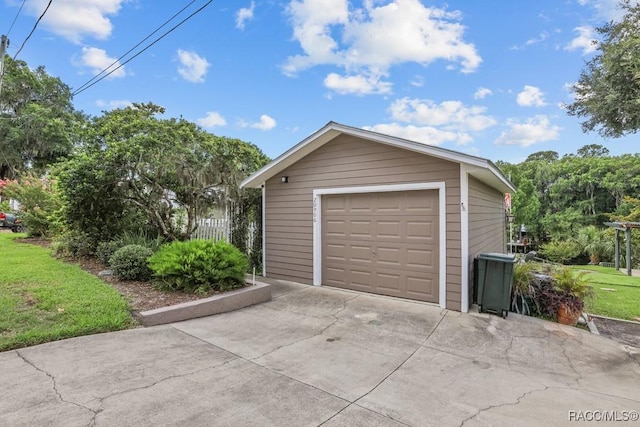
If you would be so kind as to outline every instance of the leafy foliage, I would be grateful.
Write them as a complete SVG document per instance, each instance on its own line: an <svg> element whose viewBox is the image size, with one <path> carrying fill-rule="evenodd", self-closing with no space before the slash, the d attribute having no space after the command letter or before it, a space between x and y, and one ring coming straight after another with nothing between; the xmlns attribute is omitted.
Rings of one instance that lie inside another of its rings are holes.
<svg viewBox="0 0 640 427"><path fill-rule="evenodd" d="M525 224L530 235L541 241L548 239L559 240L567 240L576 239L582 228L590 226L602 229L603 223L613 217L622 217L630 213L629 205L624 203L625 197L640 195L640 154L629 154L618 156L609 156L606 148L597 144L589 144L577 150L576 154L567 155L559 159L556 152L543 152L531 154L524 162L517 164L498 162L500 168L516 185L518 190L512 197L513 211L516 216L516 224Z"/></svg>
<svg viewBox="0 0 640 427"><path fill-rule="evenodd" d="M158 252L149 259L149 264L154 274L155 281L159 287L172 290L205 293L211 290L223 291L240 287L244 285L244 276L248 267L248 262L245 256L234 246L223 241L214 242L203 240L192 240L183 242L175 241L162 247Z"/></svg>
<svg viewBox="0 0 640 427"><path fill-rule="evenodd" d="M250 267L254 268L258 271L262 271L262 195L260 190L256 189L244 189L240 194L238 202L233 205L231 243L244 253L249 257ZM251 226L255 227L252 231L253 240L249 242L249 230Z"/></svg>
<svg viewBox="0 0 640 427"><path fill-rule="evenodd" d="M95 246L93 241L88 234L81 231L73 230L69 230L55 238L52 247L54 256L62 258L81 258L94 255L95 251Z"/></svg>
<svg viewBox="0 0 640 427"><path fill-rule="evenodd" d="M4 192L8 196L15 199L20 203L21 217L25 224L29 235L51 237L57 230L58 221L57 216L62 205L61 200L55 186L55 183L46 178L39 178L33 175L29 174L24 176L18 181L14 181L8 184Z"/></svg>
<svg viewBox="0 0 640 427"><path fill-rule="evenodd" d="M153 255L153 251L146 247L139 245L127 245L117 250L110 258L109 264L114 275L119 278L125 280L149 280L152 274L148 264L148 259Z"/></svg>
<svg viewBox="0 0 640 427"><path fill-rule="evenodd" d="M630 0L623 0L620 4L626 14L620 22L611 22L597 29L603 39L597 42L597 54L587 63L578 80L573 86L575 101L568 106L568 114L587 119L581 124L584 131L597 130L603 137L619 137L629 133L636 133L640 128L640 111L638 102L640 95L640 4Z"/></svg>
<svg viewBox="0 0 640 427"><path fill-rule="evenodd" d="M5 72L0 100L0 174L0 178L14 178L28 169L33 169L38 173L42 173L47 165L70 153L76 138L76 131L85 118L74 110L70 88L59 79L48 75L42 66L33 70L23 61L16 61L5 55Z"/></svg>
<svg viewBox="0 0 640 427"><path fill-rule="evenodd" d="M557 240L544 244L540 250L540 254L546 259L552 262L563 264L580 255L580 248L574 241L568 240Z"/></svg>
<svg viewBox="0 0 640 427"><path fill-rule="evenodd" d="M106 242L101 242L97 245L95 253L96 258L104 265L109 265L111 256L119 249L122 247L119 241L108 241Z"/></svg>
<svg viewBox="0 0 640 427"><path fill-rule="evenodd" d="M106 162L104 154L100 150L93 153L81 153L68 161L58 165L54 171L64 205L61 216L64 220L67 228L85 233L89 236L94 247L100 242L112 240L118 235L128 230L134 230L145 227L146 221L143 215L127 203L125 191L118 185L121 171L118 165L113 165Z"/></svg>
<svg viewBox="0 0 640 427"><path fill-rule="evenodd" d="M60 169L60 179L74 227L87 230L98 241L111 240L118 233L128 230L132 231L150 229L170 241L189 239L196 227L196 219L213 206L239 200L238 184L245 176L264 164L268 160L257 147L239 140L213 136L184 119L161 119L157 117L165 111L162 107L149 103L111 111L92 120L83 138L81 154ZM175 220L177 212L185 212L184 225ZM102 220L96 222L96 214ZM131 221L134 216L138 221Z"/></svg>

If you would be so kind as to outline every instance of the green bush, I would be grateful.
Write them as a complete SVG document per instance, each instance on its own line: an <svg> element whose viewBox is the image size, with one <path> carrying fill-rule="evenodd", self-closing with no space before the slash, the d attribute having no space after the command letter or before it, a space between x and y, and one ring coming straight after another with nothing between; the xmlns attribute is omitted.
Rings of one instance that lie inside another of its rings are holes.
<svg viewBox="0 0 640 427"><path fill-rule="evenodd" d="M97 259L105 265L109 265L110 259L113 254L119 249L124 246L118 241L109 241L105 242L98 243L95 253Z"/></svg>
<svg viewBox="0 0 640 427"><path fill-rule="evenodd" d="M205 293L211 290L225 291L243 286L245 281L244 277L248 267L248 260L236 247L224 241L213 242L204 240L194 240L182 242L177 241L164 246L154 255L149 260L149 265L154 274L156 284L161 288L191 292Z"/></svg>
<svg viewBox="0 0 640 427"><path fill-rule="evenodd" d="M11 182L5 188L4 193L18 201L20 205L20 215L27 229L28 236L38 236L51 237L58 231L56 223L57 217L57 213L62 206L62 202L58 193L54 182L46 178L41 178L32 174L24 176L19 182Z"/></svg>
<svg viewBox="0 0 640 427"><path fill-rule="evenodd" d="M540 255L544 258L549 261L563 264L572 259L575 258L581 254L581 250L578 244L572 241L562 240L550 242L542 246L540 250Z"/></svg>
<svg viewBox="0 0 640 427"><path fill-rule="evenodd" d="M68 231L60 236L53 242L52 247L54 256L64 258L80 258L94 255L95 251L92 239L85 233L77 231Z"/></svg>
<svg viewBox="0 0 640 427"><path fill-rule="evenodd" d="M153 255L153 251L146 247L139 245L127 245L117 250L110 258L109 264L113 273L117 278L125 280L138 280L145 281L151 278L152 273L148 265L148 259Z"/></svg>
<svg viewBox="0 0 640 427"><path fill-rule="evenodd" d="M154 236L149 233L143 231L139 231L135 232L125 231L124 233L114 240L122 247L129 245L138 245L146 247L152 250L154 253L158 251L161 246L165 241L161 236Z"/></svg>

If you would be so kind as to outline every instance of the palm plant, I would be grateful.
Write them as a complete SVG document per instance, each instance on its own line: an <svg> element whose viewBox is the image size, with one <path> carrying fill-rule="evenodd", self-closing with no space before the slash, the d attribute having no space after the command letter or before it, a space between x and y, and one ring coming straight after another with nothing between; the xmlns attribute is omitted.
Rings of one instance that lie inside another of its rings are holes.
<svg viewBox="0 0 640 427"><path fill-rule="evenodd" d="M583 252L589 255L590 260L592 265L598 265L601 259L606 255L610 255L611 249L611 245L607 238L606 238L604 230L601 230L592 225L580 229L575 239Z"/></svg>

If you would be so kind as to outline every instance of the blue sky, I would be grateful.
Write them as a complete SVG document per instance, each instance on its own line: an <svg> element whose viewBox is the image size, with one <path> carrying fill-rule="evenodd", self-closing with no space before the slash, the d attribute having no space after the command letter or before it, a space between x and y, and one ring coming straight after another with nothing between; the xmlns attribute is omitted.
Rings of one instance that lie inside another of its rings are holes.
<svg viewBox="0 0 640 427"><path fill-rule="evenodd" d="M638 152L640 135L605 141L597 133L583 134L578 119L567 115L561 105L572 101L568 87L577 79L585 61L593 56L594 27L621 16L614 0L579 0L493 1L348 0L215 0L180 27L102 81L75 96L75 107L92 115L135 102L153 102L166 108L166 116L192 120L214 134L251 141L273 158L332 120L496 160L520 162L533 152L548 150L569 154L586 144L601 143L614 155ZM18 57L33 67L41 65L76 90L188 4L185 11L141 46L139 50L205 4L207 0L55 0ZM0 0L0 33L7 34L14 18L8 54L14 56L49 0L23 0L13 0Z"/></svg>

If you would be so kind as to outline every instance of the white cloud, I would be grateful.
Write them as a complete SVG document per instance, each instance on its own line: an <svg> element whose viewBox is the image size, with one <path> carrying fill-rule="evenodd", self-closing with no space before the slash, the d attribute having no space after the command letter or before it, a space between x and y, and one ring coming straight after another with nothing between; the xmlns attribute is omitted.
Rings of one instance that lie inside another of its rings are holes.
<svg viewBox="0 0 640 427"><path fill-rule="evenodd" d="M253 19L255 7L255 2L253 0L248 8L243 8L239 9L236 15L236 28L244 30L245 26L245 22Z"/></svg>
<svg viewBox="0 0 640 427"><path fill-rule="evenodd" d="M52 3L42 21L43 26L52 32L65 38L75 43L79 43L86 35L101 40L108 38L114 28L108 16L116 15L123 4L131 0L57 0ZM39 17L47 6L48 0L27 0L25 4L25 10L30 16Z"/></svg>
<svg viewBox="0 0 640 427"><path fill-rule="evenodd" d="M380 81L381 76L367 76L363 75L341 76L335 73L330 73L324 80L324 86L340 94L354 94L358 95L379 94L391 93L392 82Z"/></svg>
<svg viewBox="0 0 640 427"><path fill-rule="evenodd" d="M271 130L271 129L275 128L277 124L276 120L268 115L264 114L260 116L260 121L251 123L243 120L239 122L239 126L244 128L249 127L265 131Z"/></svg>
<svg viewBox="0 0 640 427"><path fill-rule="evenodd" d="M619 6L620 0L578 0L578 3L583 6L591 6L595 11L596 18L609 22L610 21L617 21L621 19L623 15L623 10Z"/></svg>
<svg viewBox="0 0 640 427"><path fill-rule="evenodd" d="M523 106L534 106L538 107L546 105L542 91L538 88L534 86L525 85L522 92L518 93L517 97L517 101L518 105Z"/></svg>
<svg viewBox="0 0 640 427"><path fill-rule="evenodd" d="M121 64L116 59L108 56L105 50L93 47L83 47L80 63L81 66L85 66L91 68L94 75L96 75L107 69L106 73L113 71L107 78L123 78L126 74L124 66L115 70Z"/></svg>
<svg viewBox="0 0 640 427"><path fill-rule="evenodd" d="M391 116L394 120L413 124L442 127L446 130L463 131L481 131L496 124L496 120L485 114L486 108L477 106L466 107L461 101L447 101L437 104L430 100L412 99L407 97L394 101L390 107Z"/></svg>
<svg viewBox="0 0 640 427"><path fill-rule="evenodd" d="M109 110L124 108L125 108L132 105L132 102L128 100L112 100L108 101L102 100L97 100L95 104L99 107L104 109L108 111Z"/></svg>
<svg viewBox="0 0 640 427"><path fill-rule="evenodd" d="M178 49L177 53L180 65L178 69L179 74L186 80L193 83L203 83L210 65L205 58L200 56L194 52Z"/></svg>
<svg viewBox="0 0 640 427"><path fill-rule="evenodd" d="M256 123L254 123L250 125L251 127L265 131L271 130L271 129L275 128L277 124L276 120L271 117L267 115L264 114L260 116L260 121Z"/></svg>
<svg viewBox="0 0 640 427"><path fill-rule="evenodd" d="M462 145L471 142L467 135L450 131L440 130L434 127L427 126L404 125L396 123L380 124L363 127L364 129L418 142L430 145L440 145L446 142L455 142Z"/></svg>
<svg viewBox="0 0 640 427"><path fill-rule="evenodd" d="M500 137L494 142L498 145L518 145L525 147L538 143L558 139L561 128L558 126L552 126L547 116L543 115L538 115L521 122L512 119L507 122L509 128L501 133Z"/></svg>
<svg viewBox="0 0 640 427"><path fill-rule="evenodd" d="M582 26L574 28L574 32L578 32L578 36L574 38L571 42L564 47L565 50L571 51L578 50L582 50L582 54L585 55L592 53L597 50L597 46L594 42L596 38L595 35L595 31L592 27L586 26Z"/></svg>
<svg viewBox="0 0 640 427"><path fill-rule="evenodd" d="M525 43L526 46L529 46L542 42L547 39L549 35L547 32L542 32L536 39L535 37L528 40Z"/></svg>
<svg viewBox="0 0 640 427"><path fill-rule="evenodd" d="M474 99L483 99L488 96L493 94L493 93L490 89L482 87L479 87L473 95Z"/></svg>
<svg viewBox="0 0 640 427"><path fill-rule="evenodd" d="M196 122L199 125L205 128L212 128L221 126L225 126L227 123L223 116L216 112L211 111L206 113L205 117L197 119Z"/></svg>
<svg viewBox="0 0 640 427"><path fill-rule="evenodd" d="M427 65L437 60L444 60L458 65L464 73L475 71L482 61L474 45L463 41L465 27L459 23L461 14L432 7L426 7L418 0L394 0L383 5L376 6L376 1L365 1L362 8L349 10L348 0L291 0L287 8L293 28L293 35L304 53L287 58L282 71L289 76L317 65L333 65L344 69L348 77L359 77L360 83L365 82L373 76L386 76L393 65L409 62ZM343 36L339 39L334 36L338 33ZM370 93L387 93L379 90Z"/></svg>
<svg viewBox="0 0 640 427"><path fill-rule="evenodd" d="M416 87L420 87L424 86L424 80L423 76L417 75L412 79L411 79L409 83L413 86Z"/></svg>

